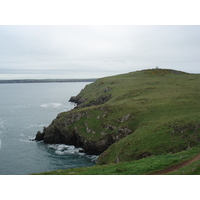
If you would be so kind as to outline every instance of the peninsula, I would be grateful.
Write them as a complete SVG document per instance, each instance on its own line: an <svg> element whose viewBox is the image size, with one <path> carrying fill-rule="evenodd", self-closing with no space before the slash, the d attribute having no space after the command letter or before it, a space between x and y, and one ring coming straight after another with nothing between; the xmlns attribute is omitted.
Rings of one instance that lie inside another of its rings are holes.
<svg viewBox="0 0 200 200"><path fill-rule="evenodd" d="M173 166L182 166L179 170L176 168L175 172L169 171L165 173L184 174L200 174L200 160L192 158L199 158L200 148L200 74L191 74L170 69L149 69L98 79L94 82L89 84L75 97L71 97L70 101L74 102L78 105L73 109L67 112L59 113L49 126L44 128L43 132L38 131L35 140L42 140L46 143L60 143L72 145L83 148L86 154L94 154L99 155L97 163L94 167L60 170L43 173L44 174L155 174L163 170ZM179 165L191 159L195 160L186 165Z"/></svg>

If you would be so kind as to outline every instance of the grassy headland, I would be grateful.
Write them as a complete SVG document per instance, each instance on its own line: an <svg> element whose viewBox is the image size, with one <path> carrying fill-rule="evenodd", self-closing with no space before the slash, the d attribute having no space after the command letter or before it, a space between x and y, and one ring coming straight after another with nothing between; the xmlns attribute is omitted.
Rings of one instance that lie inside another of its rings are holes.
<svg viewBox="0 0 200 200"><path fill-rule="evenodd" d="M179 163L191 158L200 153L200 74L190 74L178 71L167 69L149 69L115 76L98 79L93 83L88 85L82 90L78 96L85 100L77 108L68 112L60 113L50 126L59 127L60 124L65 124L61 126L60 131L61 135L75 130L86 140L91 142L100 141L105 142L105 138L112 138L114 143L110 142L107 149L100 154L97 164L92 167L63 170L45 173L43 174L149 174ZM78 116L66 129L66 122L69 117L69 112L71 116ZM199 172L198 168L195 173Z"/></svg>

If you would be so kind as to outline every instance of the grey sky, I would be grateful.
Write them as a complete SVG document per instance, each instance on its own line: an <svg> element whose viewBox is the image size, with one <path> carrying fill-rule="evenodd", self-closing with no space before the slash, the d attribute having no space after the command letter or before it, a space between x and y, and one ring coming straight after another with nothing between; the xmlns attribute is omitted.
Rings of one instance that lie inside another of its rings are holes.
<svg viewBox="0 0 200 200"><path fill-rule="evenodd" d="M175 69L193 73L200 73L200 26L138 26L134 25L122 26L72 26L68 25L64 26L16 26L6 26L0 25L0 79L43 78L96 78L145 69L157 67Z"/></svg>

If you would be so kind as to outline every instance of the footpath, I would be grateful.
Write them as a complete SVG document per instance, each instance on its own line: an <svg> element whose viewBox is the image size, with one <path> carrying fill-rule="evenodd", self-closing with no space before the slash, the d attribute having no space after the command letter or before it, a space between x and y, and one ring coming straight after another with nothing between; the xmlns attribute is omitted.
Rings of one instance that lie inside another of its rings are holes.
<svg viewBox="0 0 200 200"><path fill-rule="evenodd" d="M196 161L200 160L200 154L191 159L183 162L179 164L169 167L161 171L159 171L148 175L163 175L179 169L190 164L191 164Z"/></svg>

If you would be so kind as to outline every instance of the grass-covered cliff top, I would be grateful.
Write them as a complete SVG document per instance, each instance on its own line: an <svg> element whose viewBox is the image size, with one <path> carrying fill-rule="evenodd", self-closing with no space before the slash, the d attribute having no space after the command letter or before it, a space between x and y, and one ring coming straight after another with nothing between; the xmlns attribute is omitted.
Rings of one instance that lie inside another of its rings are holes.
<svg viewBox="0 0 200 200"><path fill-rule="evenodd" d="M93 166L91 174L98 174L97 170L101 167L100 174L104 174L102 170L110 166L116 166L114 174L134 174L134 169L131 173L132 164L134 163L134 167L139 167L145 163L147 170L143 171L139 174L149 173L171 165L179 163L185 159L189 159L199 153L200 131L200 74L190 74L178 71L167 69L149 69L115 76L98 79L93 83L86 86L78 95L84 102L69 113L87 113L79 120L74 122L73 126L88 140L92 141L99 140L107 135L115 135L115 139L128 130L127 136L109 146L100 156L98 160L97 166ZM55 121L64 120L69 112L60 114ZM155 162L154 166L149 171L146 165ZM85 170L89 172L91 168L81 168L83 173L87 173Z"/></svg>

